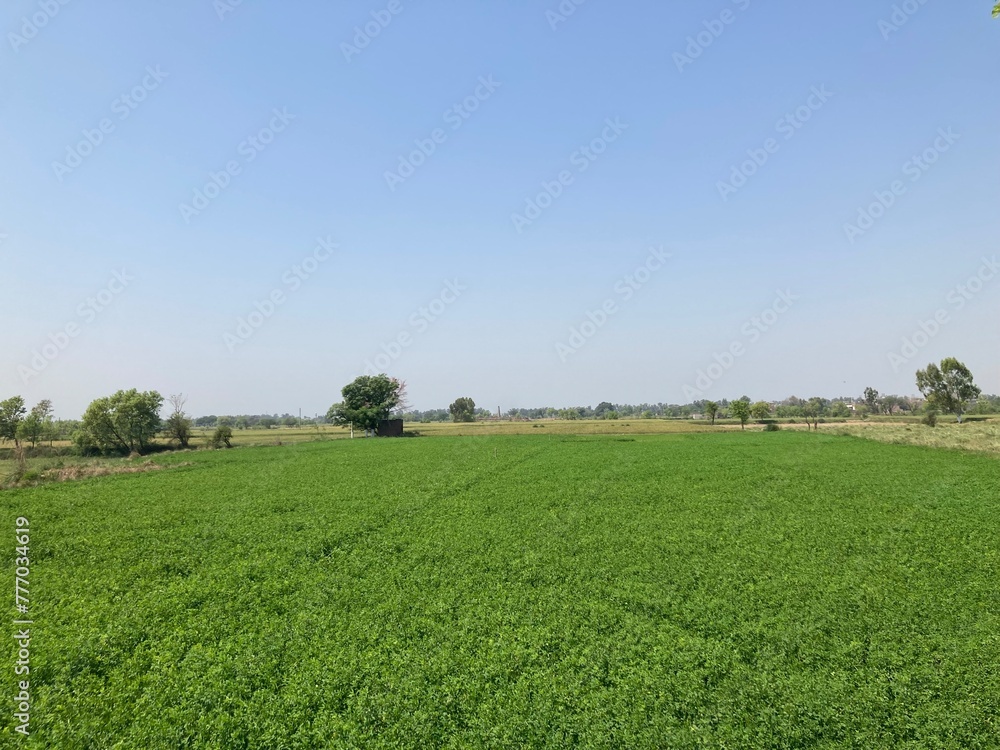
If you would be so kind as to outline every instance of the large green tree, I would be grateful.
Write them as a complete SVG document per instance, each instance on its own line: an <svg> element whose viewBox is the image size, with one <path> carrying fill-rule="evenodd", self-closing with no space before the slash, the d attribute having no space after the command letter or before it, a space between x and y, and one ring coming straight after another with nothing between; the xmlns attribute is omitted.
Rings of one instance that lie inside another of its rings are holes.
<svg viewBox="0 0 1000 750"><path fill-rule="evenodd" d="M981 394L981 389L974 384L973 377L966 365L954 358L946 358L938 365L931 362L926 369L916 371L916 385L926 399L929 406L943 412L955 414L960 424L968 402Z"/></svg>
<svg viewBox="0 0 1000 750"><path fill-rule="evenodd" d="M383 373L375 376L361 375L342 389L343 401L330 407L326 415L328 422L343 426L350 424L365 430L377 430L380 421L387 419L394 410L403 406L405 398L405 383Z"/></svg>
<svg viewBox="0 0 1000 750"><path fill-rule="evenodd" d="M594 409L594 414L595 418L600 419L604 418L605 413L612 411L614 411L614 405L609 402L602 402Z"/></svg>
<svg viewBox="0 0 1000 750"><path fill-rule="evenodd" d="M469 397L460 397L449 406L449 411L454 422L475 422L475 403L473 399Z"/></svg>
<svg viewBox="0 0 1000 750"><path fill-rule="evenodd" d="M761 420L767 419L771 413L771 408L769 403L761 401L755 403L750 407L751 415L754 419Z"/></svg>
<svg viewBox="0 0 1000 750"><path fill-rule="evenodd" d="M21 434L19 431L26 414L25 402L21 396L15 396L0 402L0 441L13 441L16 447L20 447Z"/></svg>
<svg viewBox="0 0 1000 750"><path fill-rule="evenodd" d="M157 391L139 392L135 389L119 391L109 397L97 399L90 404L83 417L78 443L85 447L97 448L103 452L142 453L148 449L160 427L159 412L164 399Z"/></svg>

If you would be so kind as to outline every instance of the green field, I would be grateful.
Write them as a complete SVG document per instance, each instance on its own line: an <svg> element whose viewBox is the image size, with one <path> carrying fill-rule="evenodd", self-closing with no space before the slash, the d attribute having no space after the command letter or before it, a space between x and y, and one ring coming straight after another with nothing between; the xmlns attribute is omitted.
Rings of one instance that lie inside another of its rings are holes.
<svg viewBox="0 0 1000 750"><path fill-rule="evenodd" d="M14 518L31 519L32 736L24 742L15 734L9 709L0 718L4 746L70 748L842 748L1000 748L1000 464L995 457L799 431L660 435L551 435L535 434L325 442L157 456L170 469L0 492L8 534L2 557L9 582L14 577ZM5 691L14 690L13 671L5 666ZM8 638L7 664L16 660Z"/></svg>

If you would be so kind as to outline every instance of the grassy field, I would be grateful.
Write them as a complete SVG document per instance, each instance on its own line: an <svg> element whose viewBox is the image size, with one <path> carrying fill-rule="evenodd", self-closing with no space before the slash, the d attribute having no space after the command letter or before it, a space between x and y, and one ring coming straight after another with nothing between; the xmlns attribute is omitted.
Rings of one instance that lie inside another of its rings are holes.
<svg viewBox="0 0 1000 750"><path fill-rule="evenodd" d="M830 425L828 429L836 434L849 435L888 443L926 446L956 450L974 451L1000 456L1000 420L976 421L959 424L949 418L942 418L934 428L917 423L912 424L872 423L856 422L844 425Z"/></svg>
<svg viewBox="0 0 1000 750"><path fill-rule="evenodd" d="M442 437L431 440L360 440L163 455L164 470L0 492L10 534L2 558L14 577L14 517L31 519L32 737L20 746L55 748L563 748L990 748L1000 746L1000 609L996 596L1000 559L1000 464L992 457L804 432L561 436ZM15 747L10 711L0 714L2 744Z"/></svg>

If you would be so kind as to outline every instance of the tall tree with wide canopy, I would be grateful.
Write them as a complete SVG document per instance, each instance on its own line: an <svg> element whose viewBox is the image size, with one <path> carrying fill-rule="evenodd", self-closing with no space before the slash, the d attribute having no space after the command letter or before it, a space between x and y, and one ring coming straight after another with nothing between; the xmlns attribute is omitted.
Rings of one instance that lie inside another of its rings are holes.
<svg viewBox="0 0 1000 750"><path fill-rule="evenodd" d="M969 400L977 398L982 392L974 383L972 374L965 364L954 358L946 358L938 365L930 363L926 369L916 371L916 384L930 406L947 413L954 413L960 424Z"/></svg>
<svg viewBox="0 0 1000 750"><path fill-rule="evenodd" d="M19 430L27 412L23 397L15 396L0 402L0 441L12 440L16 447L20 448L20 437Z"/></svg>
<svg viewBox="0 0 1000 750"><path fill-rule="evenodd" d="M459 398L449 406L449 411L454 422L475 422L475 410L476 406L474 400L468 396Z"/></svg>
<svg viewBox="0 0 1000 750"><path fill-rule="evenodd" d="M96 448L103 452L142 453L150 446L161 423L159 413L164 399L157 391L139 392L135 389L119 391L109 397L97 399L90 404L83 417L81 430L77 442L84 447Z"/></svg>
<svg viewBox="0 0 1000 750"><path fill-rule="evenodd" d="M343 426L350 424L366 430L376 430L381 421L389 418L392 412L404 404L405 396L405 383L396 378L391 378L383 373L375 376L361 375L342 389L343 401L330 407L326 416L329 422Z"/></svg>

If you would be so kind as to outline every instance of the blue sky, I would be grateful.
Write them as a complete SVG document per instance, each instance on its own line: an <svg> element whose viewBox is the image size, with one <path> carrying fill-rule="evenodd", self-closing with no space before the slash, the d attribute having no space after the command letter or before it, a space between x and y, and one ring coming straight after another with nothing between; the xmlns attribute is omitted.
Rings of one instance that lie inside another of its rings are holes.
<svg viewBox="0 0 1000 750"><path fill-rule="evenodd" d="M18 1L6 4L0 26L0 293L6 318L0 354L0 394L52 399L60 416L78 416L92 399L128 387L187 393L192 413L325 412L343 385L372 366L405 379L415 408L441 407L466 394L485 407L689 401L692 391L710 398L858 395L869 384L884 392L915 393L913 371L930 361L956 355L970 366L985 391L1000 392L1000 275L989 262L999 252L1000 104L996 74L1000 32L987 2L909 4L855 0L827 5L749 0L684 3L533 2L445 3L410 1L268 4L254 0L122 4Z"/></svg>

